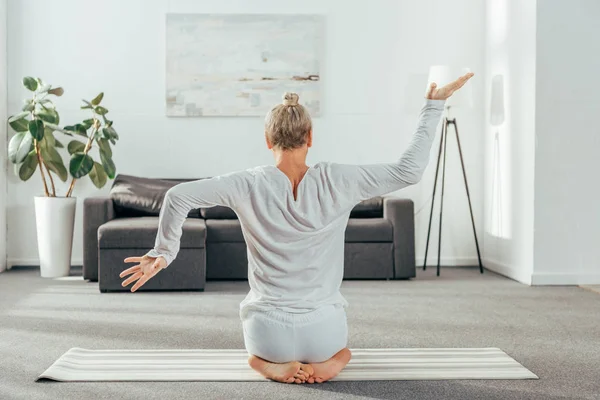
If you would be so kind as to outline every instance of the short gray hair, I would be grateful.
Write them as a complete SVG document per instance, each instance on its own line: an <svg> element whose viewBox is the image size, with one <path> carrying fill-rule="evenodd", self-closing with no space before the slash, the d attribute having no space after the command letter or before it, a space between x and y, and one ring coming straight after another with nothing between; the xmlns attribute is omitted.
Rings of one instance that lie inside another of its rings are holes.
<svg viewBox="0 0 600 400"><path fill-rule="evenodd" d="M265 121L265 132L269 140L274 147L283 150L289 150L301 147L307 142L309 132L312 128L312 121L308 110L303 106L298 103L299 96L295 93L286 92L283 96L283 102L275 106L267 114Z"/></svg>

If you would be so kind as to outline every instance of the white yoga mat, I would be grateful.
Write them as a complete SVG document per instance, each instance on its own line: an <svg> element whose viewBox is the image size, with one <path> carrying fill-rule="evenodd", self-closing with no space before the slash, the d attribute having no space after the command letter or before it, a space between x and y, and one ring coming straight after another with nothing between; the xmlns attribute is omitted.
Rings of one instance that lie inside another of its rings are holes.
<svg viewBox="0 0 600 400"><path fill-rule="evenodd" d="M38 378L60 381L245 381L267 381L264 377L252 370L247 364L248 354L245 350L91 350L79 348L72 348L65 353ZM405 348L401 349L352 349L352 359L345 369L333 380L338 381L388 380L438 380L461 379L538 379L538 377L498 348L456 348L434 349Z"/></svg>

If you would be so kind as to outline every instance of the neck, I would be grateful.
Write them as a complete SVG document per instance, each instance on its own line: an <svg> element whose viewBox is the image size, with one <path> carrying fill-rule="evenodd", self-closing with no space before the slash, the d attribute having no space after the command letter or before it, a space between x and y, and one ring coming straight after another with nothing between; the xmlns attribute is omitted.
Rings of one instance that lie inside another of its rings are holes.
<svg viewBox="0 0 600 400"><path fill-rule="evenodd" d="M306 164L306 157L308 148L304 147L299 149L280 151L274 151L275 163L276 167L287 173L291 173L300 172L303 174L306 170L308 168Z"/></svg>

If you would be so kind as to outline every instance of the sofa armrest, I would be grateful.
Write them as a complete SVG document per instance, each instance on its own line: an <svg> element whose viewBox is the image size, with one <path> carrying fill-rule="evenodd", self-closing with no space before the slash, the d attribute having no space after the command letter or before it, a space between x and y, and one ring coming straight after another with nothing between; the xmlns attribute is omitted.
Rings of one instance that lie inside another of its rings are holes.
<svg viewBox="0 0 600 400"><path fill-rule="evenodd" d="M83 220L83 278L92 281L98 281L98 239L97 235L98 229L101 225L115 218L116 216L112 199L109 197L92 197L84 199Z"/></svg>
<svg viewBox="0 0 600 400"><path fill-rule="evenodd" d="M390 221L393 227L394 267L394 279L402 279L411 278L416 276L415 261L415 237L414 214L414 204L412 200L403 198L391 197L384 197L383 204L383 212L384 218Z"/></svg>

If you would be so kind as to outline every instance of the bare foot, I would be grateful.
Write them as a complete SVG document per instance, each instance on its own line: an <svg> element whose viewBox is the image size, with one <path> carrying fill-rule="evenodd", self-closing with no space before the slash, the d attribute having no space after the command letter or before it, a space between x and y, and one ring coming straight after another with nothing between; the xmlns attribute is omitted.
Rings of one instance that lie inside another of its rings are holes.
<svg viewBox="0 0 600 400"><path fill-rule="evenodd" d="M321 383L334 378L342 371L351 359L351 353L348 348L344 348L334 355L333 357L326 361L321 363L314 363L308 364L313 368L313 372L307 380L308 383Z"/></svg>
<svg viewBox="0 0 600 400"><path fill-rule="evenodd" d="M298 383L298 384L306 382L310 375L311 374L302 367L306 365L296 361L285 363L272 363L253 355L249 357L248 363L251 367L265 377L272 380L284 383Z"/></svg>

